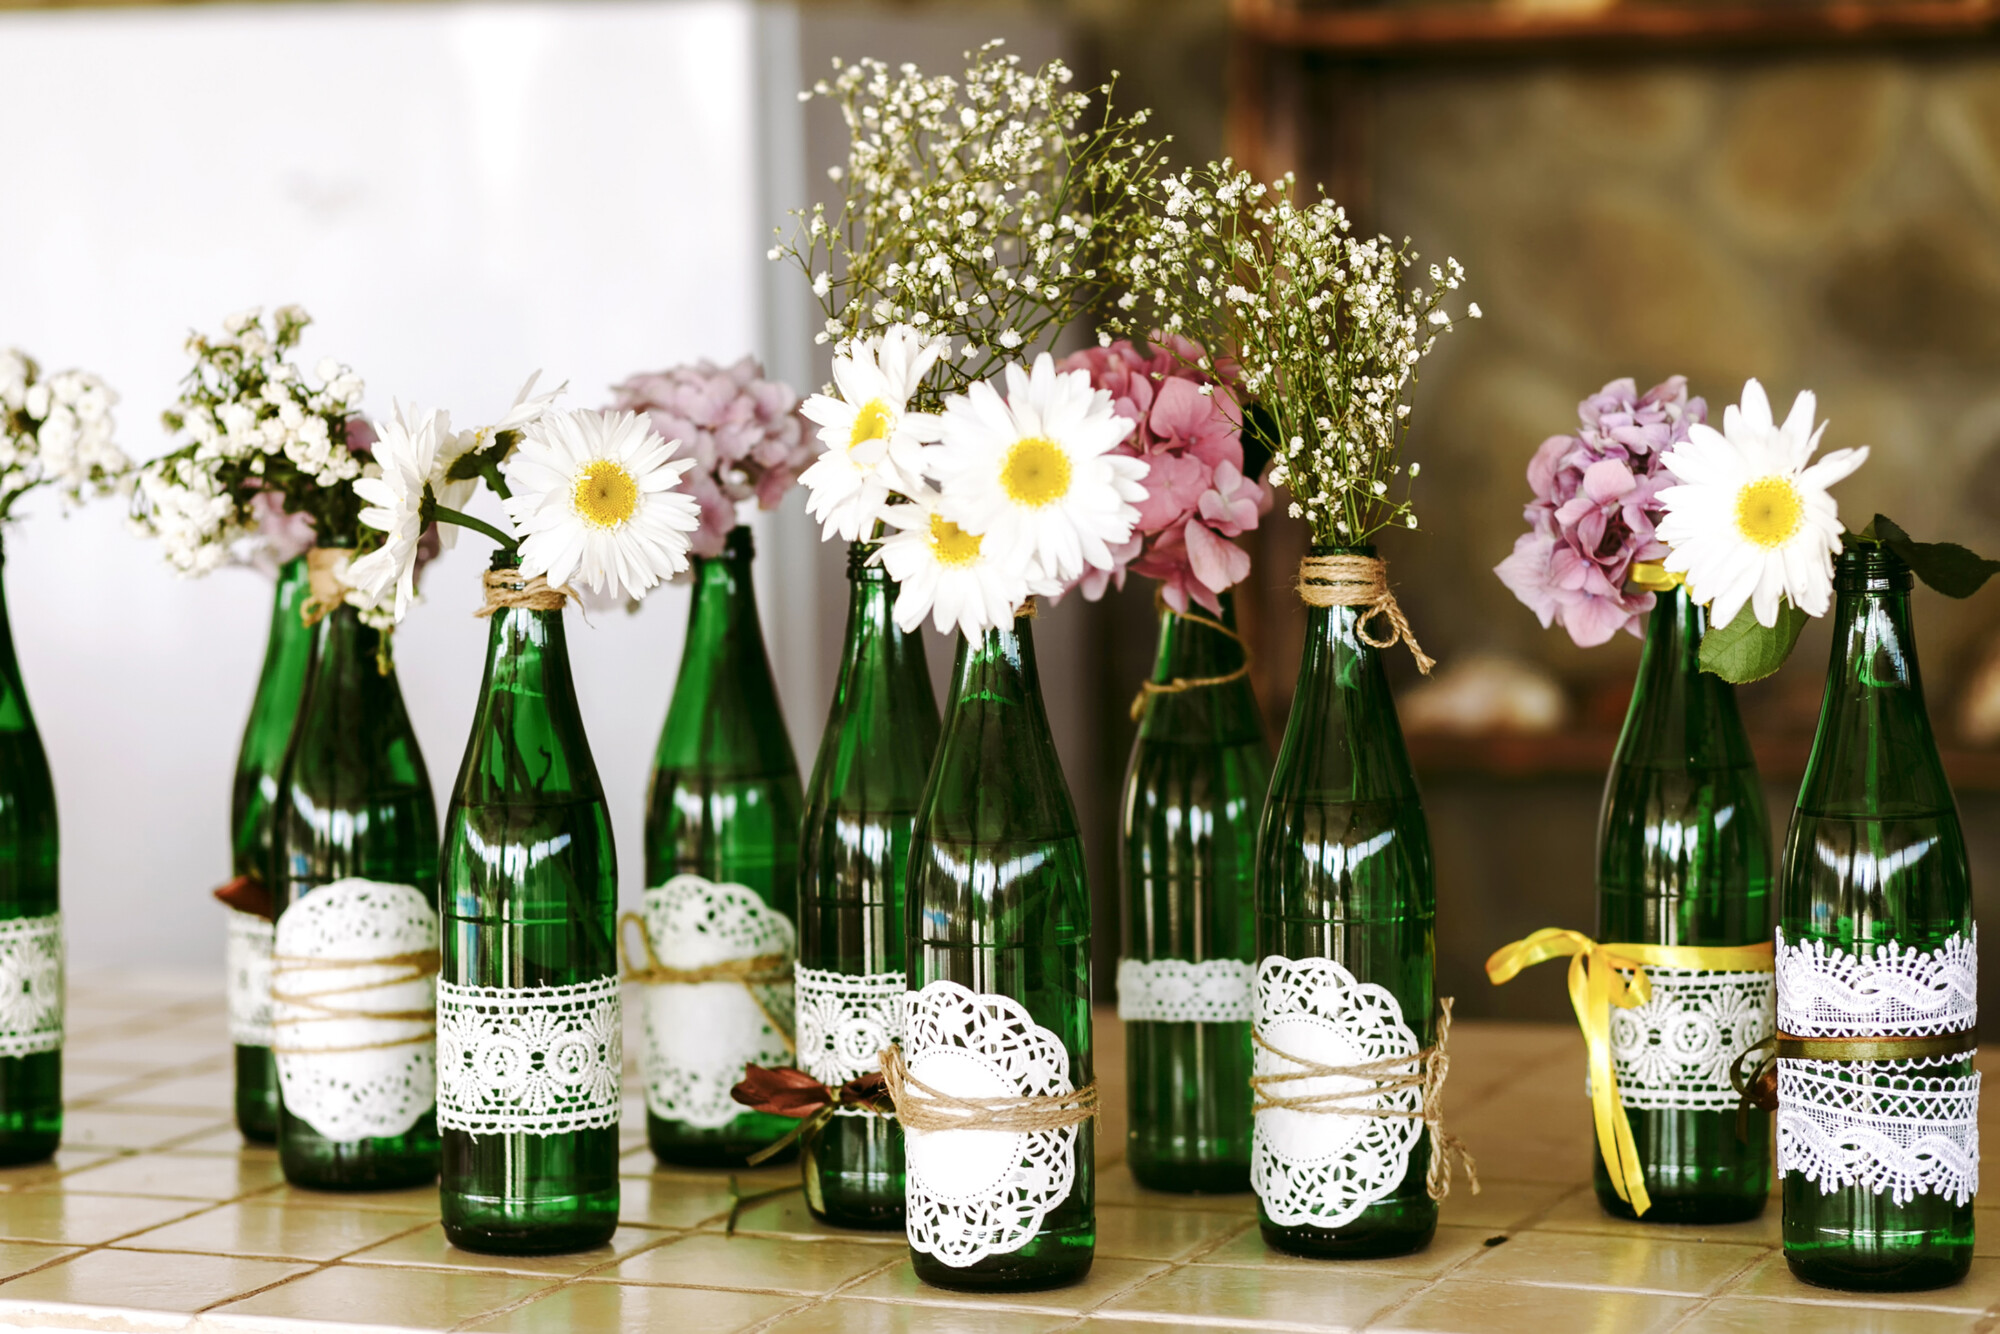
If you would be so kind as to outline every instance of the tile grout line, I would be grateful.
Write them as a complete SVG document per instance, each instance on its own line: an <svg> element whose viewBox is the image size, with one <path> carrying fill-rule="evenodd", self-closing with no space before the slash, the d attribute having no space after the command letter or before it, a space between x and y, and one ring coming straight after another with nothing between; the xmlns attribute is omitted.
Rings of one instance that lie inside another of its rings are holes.
<svg viewBox="0 0 2000 1334"><path fill-rule="evenodd" d="M299 1260L311 1267L300 1273L287 1276L271 1283L224 1298L201 1308L193 1314L197 1317L221 1307L249 1299L338 1266L349 1255L408 1236L429 1226L429 1220L423 1220L409 1228L324 1261Z"/></svg>

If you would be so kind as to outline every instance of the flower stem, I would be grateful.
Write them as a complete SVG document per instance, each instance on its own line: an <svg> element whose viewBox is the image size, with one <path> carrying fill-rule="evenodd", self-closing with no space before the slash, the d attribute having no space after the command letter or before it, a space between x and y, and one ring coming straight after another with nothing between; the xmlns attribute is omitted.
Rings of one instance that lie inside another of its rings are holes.
<svg viewBox="0 0 2000 1334"><path fill-rule="evenodd" d="M432 515L437 522L454 524L477 532L489 537L511 552L518 552L519 542L500 530L475 517L442 505L435 505Z"/></svg>

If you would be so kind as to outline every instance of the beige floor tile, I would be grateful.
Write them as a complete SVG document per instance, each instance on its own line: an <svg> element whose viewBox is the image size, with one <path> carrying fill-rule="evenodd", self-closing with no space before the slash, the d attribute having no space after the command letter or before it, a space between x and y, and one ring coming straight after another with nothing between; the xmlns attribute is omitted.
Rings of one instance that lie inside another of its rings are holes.
<svg viewBox="0 0 2000 1334"><path fill-rule="evenodd" d="M738 1217L737 1232L842 1240L899 1246L906 1244L901 1224L882 1230L842 1228L824 1223L814 1217L806 1204L803 1191L783 1194L743 1208ZM707 1223L708 1230L720 1230L725 1224L718 1216ZM664 1185L669 1192L679 1189L681 1182Z"/></svg>
<svg viewBox="0 0 2000 1334"><path fill-rule="evenodd" d="M424 1224L420 1218L383 1211L278 1206L259 1200L222 1206L120 1241L120 1249L183 1251L256 1257L326 1261L362 1249Z"/></svg>
<svg viewBox="0 0 2000 1334"><path fill-rule="evenodd" d="M1096 1253L1100 1257L1152 1260L1174 1260L1182 1258L1248 1226L1254 1235L1255 1224L1239 1214L1178 1209L1157 1209L1105 1205L1096 1210Z"/></svg>
<svg viewBox="0 0 2000 1334"><path fill-rule="evenodd" d="M621 1201L620 1220L622 1224L675 1229L691 1228L712 1221L719 1225L733 1202L725 1183L700 1181L691 1179L648 1176L620 1178Z"/></svg>
<svg viewBox="0 0 2000 1334"><path fill-rule="evenodd" d="M346 1324L444 1330L514 1305L552 1286L548 1279L500 1273L450 1272L411 1268L358 1266L344 1263L219 1308L217 1314L246 1319L261 1317L313 1320L337 1319Z"/></svg>
<svg viewBox="0 0 2000 1334"><path fill-rule="evenodd" d="M293 1205L310 1208L348 1208L439 1217L439 1189L434 1185L398 1190L358 1192L319 1191L283 1184L273 1190L258 1196L259 1200L281 1205Z"/></svg>
<svg viewBox="0 0 2000 1334"><path fill-rule="evenodd" d="M1968 1278L1956 1285L1924 1292L1867 1294L1841 1292L1806 1284L1792 1276L1781 1253L1773 1253L1731 1291L1730 1296L1791 1298L1798 1300L1872 1307L1907 1307L1946 1311L1983 1312L2000 1303L2000 1260L1975 1258Z"/></svg>
<svg viewBox="0 0 2000 1334"><path fill-rule="evenodd" d="M1066 1315L960 1308L894 1305L842 1297L818 1304L778 1321L759 1334L1042 1334L1071 1325L1074 1318Z"/></svg>
<svg viewBox="0 0 2000 1334"><path fill-rule="evenodd" d="M0 1238L93 1245L151 1228L208 1207L197 1201L90 1195L66 1195L50 1192L19 1192L0 1197Z"/></svg>
<svg viewBox="0 0 2000 1334"><path fill-rule="evenodd" d="M1487 1022L1474 1025L1455 1024L1450 1050L1450 1070L1446 1088L1446 1117L1464 1119L1477 1110L1474 1105L1519 1082L1567 1081L1581 1089L1585 1066L1581 1035L1573 1025ZM1531 979L1515 985L1535 985Z"/></svg>
<svg viewBox="0 0 2000 1334"><path fill-rule="evenodd" d="M1648 1222L1616 1218L1604 1211L1593 1190L1586 1185L1563 1200L1531 1225L1535 1231L1588 1232L1648 1239L1687 1239L1707 1241L1725 1241L1751 1245L1776 1246L1781 1242L1781 1212L1775 1197L1758 1218L1743 1223L1686 1225Z"/></svg>
<svg viewBox="0 0 2000 1334"><path fill-rule="evenodd" d="M1440 1205L1440 1223L1486 1229L1492 1232L1501 1232L1524 1225L1547 1211L1575 1189L1572 1184L1544 1183L1489 1179L1482 1173L1480 1192L1476 1196L1461 1182L1454 1182L1452 1192Z"/></svg>
<svg viewBox="0 0 2000 1334"><path fill-rule="evenodd" d="M10 1278L67 1256L77 1254L77 1248L16 1242L0 1242L0 1279Z"/></svg>
<svg viewBox="0 0 2000 1334"><path fill-rule="evenodd" d="M1692 1334L1967 1334L1983 1326L1980 1317L1968 1313L1956 1314L1936 1311L1823 1305L1764 1299L1721 1298L1700 1310L1685 1328Z"/></svg>
<svg viewBox="0 0 2000 1334"><path fill-rule="evenodd" d="M138 1083L129 1072L121 1070L73 1069L66 1067L63 1071L62 1088L66 1107L73 1107L97 1101L116 1091Z"/></svg>
<svg viewBox="0 0 2000 1334"><path fill-rule="evenodd" d="M159 1254L102 1250L87 1252L61 1264L0 1283L0 1301L62 1303L190 1314L307 1272L309 1265L208 1255Z"/></svg>
<svg viewBox="0 0 2000 1334"><path fill-rule="evenodd" d="M1594 1142L1590 1105L1583 1093L1582 1068L1579 1062L1574 1081L1512 1085L1456 1119L1454 1129L1478 1160L1504 1168L1510 1180L1588 1182Z"/></svg>
<svg viewBox="0 0 2000 1334"><path fill-rule="evenodd" d="M1565 1334L1569 1331L1616 1331L1620 1334L1655 1334L1670 1329L1697 1304L1692 1298L1509 1284L1454 1278L1439 1283L1369 1326L1369 1334Z"/></svg>
<svg viewBox="0 0 2000 1334"><path fill-rule="evenodd" d="M225 1123L212 1114L180 1115L146 1113L121 1113L108 1108L95 1107L64 1115L64 1142L80 1147L131 1150L148 1150L225 1128Z"/></svg>
<svg viewBox="0 0 2000 1334"><path fill-rule="evenodd" d="M469 1327L474 1330L519 1334L577 1334L618 1331L672 1331L676 1334L725 1334L755 1326L792 1308L804 1306L811 1300L794 1296L616 1284L586 1281L565 1286L520 1307Z"/></svg>
<svg viewBox="0 0 2000 1334"><path fill-rule="evenodd" d="M1178 1208L1204 1211L1255 1215L1257 1208L1256 1196L1251 1193L1216 1195L1181 1194L1148 1190L1138 1185L1124 1166L1119 1164L1102 1171L1097 1180L1097 1202L1106 1205L1116 1204L1150 1208Z"/></svg>
<svg viewBox="0 0 2000 1334"><path fill-rule="evenodd" d="M1061 1288L1038 1292L995 1294L967 1294L929 1286L916 1276L907 1256L895 1265L844 1292L841 1296L937 1306L974 1306L990 1309L1012 1309L1053 1313L1081 1313L1094 1310L1166 1270L1167 1266L1159 1262L1098 1257L1082 1281Z"/></svg>
<svg viewBox="0 0 2000 1334"><path fill-rule="evenodd" d="M1342 1260L1315 1259L1287 1254L1267 1246L1259 1230L1254 1227L1198 1258L1197 1266L1222 1265L1259 1268L1272 1267L1312 1271L1331 1276L1351 1272L1385 1273L1413 1279L1436 1277L1482 1251L1491 1233L1484 1229L1440 1227L1431 1244L1421 1251L1409 1255L1372 1259Z"/></svg>
<svg viewBox="0 0 2000 1334"><path fill-rule="evenodd" d="M65 1145L57 1150L52 1159L37 1163L0 1168L0 1191L30 1189L48 1185L66 1174L106 1162L117 1156L116 1151L90 1148L78 1148Z"/></svg>
<svg viewBox="0 0 2000 1334"><path fill-rule="evenodd" d="M1277 1267L1247 1268L1201 1266L1176 1269L1108 1302L1097 1314L1184 1318L1216 1322L1255 1321L1322 1329L1358 1329L1381 1312L1419 1290L1421 1283L1387 1275L1323 1269L1308 1271Z"/></svg>
<svg viewBox="0 0 2000 1334"><path fill-rule="evenodd" d="M620 1258L660 1243L663 1235L655 1230L621 1227L608 1244L581 1251L542 1256L508 1256L477 1253L461 1249L449 1243L439 1222L408 1232L349 1257L353 1263L403 1265L544 1275L554 1278L576 1275L611 1264Z"/></svg>
<svg viewBox="0 0 2000 1334"><path fill-rule="evenodd" d="M635 1256L598 1276L619 1281L766 1291L812 1295L823 1294L897 1260L899 1252L878 1245L843 1241L815 1241L702 1233L678 1238Z"/></svg>
<svg viewBox="0 0 2000 1334"><path fill-rule="evenodd" d="M232 1116L234 1108L233 1074L226 1070L212 1073L151 1080L121 1090L106 1100L109 1105L122 1108L129 1107L181 1113L185 1112L208 1113Z"/></svg>
<svg viewBox="0 0 2000 1334"><path fill-rule="evenodd" d="M243 1153L251 1155L268 1155L276 1161L275 1147L250 1143L244 1137L231 1120L216 1124L210 1132L177 1141L174 1146L175 1152L202 1152Z"/></svg>
<svg viewBox="0 0 2000 1334"><path fill-rule="evenodd" d="M1458 1276L1471 1280L1510 1281L1698 1295L1712 1294L1770 1254L1764 1248L1717 1242L1673 1241L1655 1238L1529 1232L1515 1235L1506 1243L1485 1250L1465 1266Z"/></svg>
<svg viewBox="0 0 2000 1334"><path fill-rule="evenodd" d="M68 1192L156 1196L217 1200L234 1199L267 1189L284 1181L282 1171L275 1161L211 1155L180 1155L169 1153L154 1153L112 1159L62 1177L61 1188Z"/></svg>

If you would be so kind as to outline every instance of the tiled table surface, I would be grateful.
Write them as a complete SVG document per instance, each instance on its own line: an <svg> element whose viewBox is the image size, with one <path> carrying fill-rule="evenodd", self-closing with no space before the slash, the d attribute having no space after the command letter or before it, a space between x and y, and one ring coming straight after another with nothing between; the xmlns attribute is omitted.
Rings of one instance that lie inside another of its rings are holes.
<svg viewBox="0 0 2000 1334"><path fill-rule="evenodd" d="M1580 1041L1572 1028L1464 1023L1455 1029L1447 1115L1480 1159L1483 1194L1454 1188L1432 1247L1406 1259L1339 1264L1282 1258L1261 1246L1250 1197L1171 1197L1138 1190L1119 1160L1123 1129L1118 1022L1101 1014L1098 1051L1109 1097L1100 1170L1097 1261L1084 1283L1052 1292L980 1299L926 1288L913 1278L899 1235L836 1232L814 1225L796 1192L745 1208L735 1237L722 1231L730 1201L725 1174L658 1170L644 1142L643 1110L628 1079L623 1224L610 1246L585 1254L527 1260L457 1252L441 1236L433 1190L340 1196L288 1188L270 1149L244 1149L229 1120L230 1064L221 999L210 979L117 978L71 983L65 1145L52 1165L0 1171L0 1327L142 1331L412 1329L564 1334L627 1329L689 1334L822 1331L1143 1334L1148 1328L1477 1332L1650 1331L1947 1331L2000 1329L2000 1258L1977 1258L1969 1281L1945 1291L1877 1299L1812 1289L1791 1280L1777 1251L1777 1205L1754 1223L1705 1229L1644 1226L1605 1218L1588 1188L1590 1130ZM2000 1212L1981 1211L1980 1256L2000 1256ZM746 1192L795 1182L790 1166L743 1174Z"/></svg>

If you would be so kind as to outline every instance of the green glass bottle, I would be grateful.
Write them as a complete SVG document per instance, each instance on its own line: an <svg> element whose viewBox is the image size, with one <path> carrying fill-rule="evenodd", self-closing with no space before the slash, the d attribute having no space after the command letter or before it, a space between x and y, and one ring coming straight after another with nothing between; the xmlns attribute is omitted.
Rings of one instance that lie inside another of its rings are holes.
<svg viewBox="0 0 2000 1334"><path fill-rule="evenodd" d="M1412 1054L1435 1041L1435 879L1427 823L1378 650L1359 633L1366 608L1309 606L1301 666L1260 829L1256 872L1257 1032L1280 1049L1330 1065L1355 1064L1381 1053ZM1421 1249L1434 1233L1439 1209L1425 1189L1431 1150L1420 1121L1268 1110L1256 1114L1252 1169L1263 1237L1276 1249L1306 1256L1353 1258L1397 1255ZM1374 556L1372 548L1315 547L1313 556ZM1258 1074L1294 1068L1259 1051ZM1287 1093L1321 1093L1321 1080L1306 1080Z"/></svg>
<svg viewBox="0 0 2000 1334"><path fill-rule="evenodd" d="M1121 873L1125 892L1123 953L1119 973L1120 1014L1126 1021L1128 1112L1127 1163L1135 1179L1150 1189L1185 1192L1241 1192L1250 1189L1252 1052L1250 1028L1255 937L1253 890L1256 838L1272 762L1247 674L1226 680L1247 665L1241 641L1163 606L1153 683L1215 682L1148 694L1125 779L1122 806ZM1219 623L1235 632L1233 598L1224 592Z"/></svg>
<svg viewBox="0 0 2000 1334"><path fill-rule="evenodd" d="M1094 1080L1090 1002L1090 900L1077 821L1044 710L1029 616L958 646L942 737L912 834L907 908L909 990L903 1044L911 1074L946 1093L983 1096L1054 1096L1087 1088ZM916 1275L937 1287L973 1291L1026 1291L1060 1286L1083 1278L1095 1257L1094 1121L1017 1137L996 1130L907 1135L906 1221Z"/></svg>
<svg viewBox="0 0 2000 1334"><path fill-rule="evenodd" d="M1598 940L1686 947L1760 944L1770 938L1772 841L1756 765L1730 683L1699 669L1699 650L1707 615L1679 586L1659 593L1651 614L1633 694L1605 788L1598 841ZM1770 1113L1750 1109L1741 1122L1730 1070L1744 1051L1770 1035L1773 974L1648 967L1651 997L1643 1008L1612 1011L1613 1065L1650 1199L1647 1222L1715 1224L1747 1220L1761 1214L1771 1190ZM1618 1197L1601 1156L1594 1158L1596 1195L1607 1213L1634 1218L1633 1206Z"/></svg>
<svg viewBox="0 0 2000 1334"><path fill-rule="evenodd" d="M4 983L4 1004L0 1004L0 1167L45 1160L57 1150L62 1131L63 947L58 897L58 825L51 773L28 702L12 640L4 593L0 593L0 983Z"/></svg>
<svg viewBox="0 0 2000 1334"><path fill-rule="evenodd" d="M442 967L438 987L438 1118L442 1137L441 1212L447 1238L466 1249L509 1255L582 1250L608 1241L617 1225L621 1026L615 945L616 861L607 807L586 739L572 679L560 611L511 606L493 613L482 693L446 819L440 874Z"/></svg>
<svg viewBox="0 0 2000 1334"><path fill-rule="evenodd" d="M316 635L303 624L301 610L310 593L306 556L301 555L279 566L264 662L239 750L232 799L232 875L264 878L272 861L273 812L277 802L279 774L303 697ZM275 1061L270 1051L268 974L272 928L268 919L232 910L229 941L230 1017L235 1053L234 1113L240 1132L253 1143L275 1143L278 1132L279 1087Z"/></svg>
<svg viewBox="0 0 2000 1334"><path fill-rule="evenodd" d="M671 967L695 959L682 951L714 949L727 956L782 954L781 979L751 995L748 986L726 981L647 987L647 1137L660 1162L688 1166L735 1166L797 1127L787 1118L745 1111L728 1097L747 1064L789 1065L791 1036L765 1021L762 1011L789 1023L803 789L762 637L751 573L754 546L747 526L731 530L722 555L694 559L693 594L682 661L656 754L645 829L646 919L656 952ZM700 922L707 937L699 944L683 937L677 922ZM720 961L701 953L701 965Z"/></svg>
<svg viewBox="0 0 2000 1334"><path fill-rule="evenodd" d="M1884 1291L1934 1288L1965 1278L1974 1252L1978 1080L1969 1046L1976 1015L1975 945L1968 863L1957 810L1926 712L1910 615L1911 571L1889 550L1852 537L1836 564L1833 649L1821 715L1784 855L1778 929L1778 1024L1781 1034L1800 1039L1929 1037L1959 1051L1897 1059L1792 1059L1779 1052L1778 1154L1782 1191L1784 1253L1795 1276L1828 1287Z"/></svg>
<svg viewBox="0 0 2000 1334"><path fill-rule="evenodd" d="M393 669L378 667L384 633L364 625L353 606L339 605L317 625L313 669L279 779L268 880L279 902L273 979L275 1044L281 1091L279 1156L287 1181L328 1191L402 1188L430 1182L437 1175L439 1143L434 1111L435 1051L431 1022L408 1017L434 1007L431 974L437 942L438 825L431 784ZM395 960L342 967L341 960ZM356 1012L399 1017L364 1019Z"/></svg>
<svg viewBox="0 0 2000 1334"><path fill-rule="evenodd" d="M800 844L799 949L796 990L799 1066L831 1088L877 1071L877 1053L898 1035L905 984L905 882L912 831L941 730L920 634L901 632L892 616L896 588L882 565L868 562L875 546L856 542L849 551L850 605L834 697L807 793ZM895 1120L849 1108L800 1140L806 1203L815 1216L838 1226L901 1229L904 1217L904 1138Z"/></svg>

